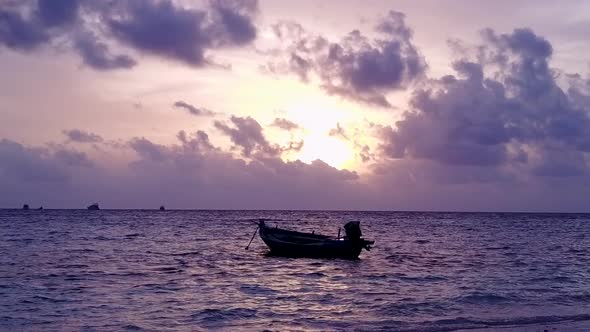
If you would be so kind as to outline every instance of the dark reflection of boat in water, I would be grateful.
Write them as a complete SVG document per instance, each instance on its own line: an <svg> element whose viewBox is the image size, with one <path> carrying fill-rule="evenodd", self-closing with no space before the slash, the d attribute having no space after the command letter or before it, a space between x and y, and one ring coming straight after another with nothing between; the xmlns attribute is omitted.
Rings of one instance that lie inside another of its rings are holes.
<svg viewBox="0 0 590 332"><path fill-rule="evenodd" d="M90 205L86 208L89 210L100 210L99 205L98 203L94 203Z"/></svg>
<svg viewBox="0 0 590 332"><path fill-rule="evenodd" d="M362 233L360 229L360 223L357 221L349 222L344 226L346 235L345 237L333 237L312 233L308 233L293 231L270 227L265 224L264 220L260 220L258 224L260 237L269 248L271 254L275 255L291 257L311 257L340 258L357 259L363 249L369 251L374 242L362 238Z"/></svg>

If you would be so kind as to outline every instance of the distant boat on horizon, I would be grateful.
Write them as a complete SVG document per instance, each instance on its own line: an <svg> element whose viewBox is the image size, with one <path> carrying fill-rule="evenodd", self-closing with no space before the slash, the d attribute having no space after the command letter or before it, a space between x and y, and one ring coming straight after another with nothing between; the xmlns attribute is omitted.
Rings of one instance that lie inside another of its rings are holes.
<svg viewBox="0 0 590 332"><path fill-rule="evenodd" d="M100 210L99 205L98 203L94 203L90 205L86 208L89 210Z"/></svg>
<svg viewBox="0 0 590 332"><path fill-rule="evenodd" d="M29 205L28 204L24 204L22 208L22 210L29 210Z"/></svg>
<svg viewBox="0 0 590 332"><path fill-rule="evenodd" d="M164 205L160 206L159 210L161 211L165 211L165 207L163 206Z"/></svg>

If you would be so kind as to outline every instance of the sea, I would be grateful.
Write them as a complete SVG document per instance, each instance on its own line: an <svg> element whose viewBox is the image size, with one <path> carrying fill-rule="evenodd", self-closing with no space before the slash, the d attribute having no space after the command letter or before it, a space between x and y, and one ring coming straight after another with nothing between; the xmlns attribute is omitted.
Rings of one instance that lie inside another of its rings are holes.
<svg viewBox="0 0 590 332"><path fill-rule="evenodd" d="M0 210L0 331L431 331L590 331L590 214L395 212L148 210L46 210ZM257 234L249 248L245 249L257 228L253 221L260 218L271 219L278 227L334 235L346 221L360 220L364 238L376 240L371 252L364 251L358 260L290 258L273 257Z"/></svg>

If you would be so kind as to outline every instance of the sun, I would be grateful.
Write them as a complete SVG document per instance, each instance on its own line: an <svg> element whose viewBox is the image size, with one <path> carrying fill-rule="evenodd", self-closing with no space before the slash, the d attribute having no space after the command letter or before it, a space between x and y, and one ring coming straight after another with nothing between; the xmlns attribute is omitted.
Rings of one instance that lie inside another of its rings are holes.
<svg viewBox="0 0 590 332"><path fill-rule="evenodd" d="M319 159L335 168L342 169L352 165L355 153L351 145L346 141L338 137L329 135L330 130L335 128L338 123L344 123L350 120L348 114L342 111L339 105L332 104L324 99L316 98L307 98L297 101L285 109L286 117L298 124L303 128L303 133L302 138L304 142L303 148L298 153L294 154L295 158L307 163Z"/></svg>
<svg viewBox="0 0 590 332"><path fill-rule="evenodd" d="M304 140L304 145L297 158L304 162L310 163L315 160L319 159L333 167L340 169L345 168L352 160L354 156L353 152L347 144L338 138L316 133L306 136Z"/></svg>

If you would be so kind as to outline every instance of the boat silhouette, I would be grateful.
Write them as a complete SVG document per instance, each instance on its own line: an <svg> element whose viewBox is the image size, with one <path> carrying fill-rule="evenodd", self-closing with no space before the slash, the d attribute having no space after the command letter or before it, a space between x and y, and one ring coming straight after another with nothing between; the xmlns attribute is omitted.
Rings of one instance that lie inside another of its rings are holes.
<svg viewBox="0 0 590 332"><path fill-rule="evenodd" d="M90 205L86 208L89 210L100 210L98 203L94 203Z"/></svg>
<svg viewBox="0 0 590 332"><path fill-rule="evenodd" d="M258 224L260 237L269 248L271 254L280 256L295 257L341 258L357 259L363 249L369 251L374 242L361 238L360 222L356 221L349 222L344 225L346 236L342 237L334 237L312 233L307 233L281 229L277 227L273 228L265 224L264 220L260 220Z"/></svg>

